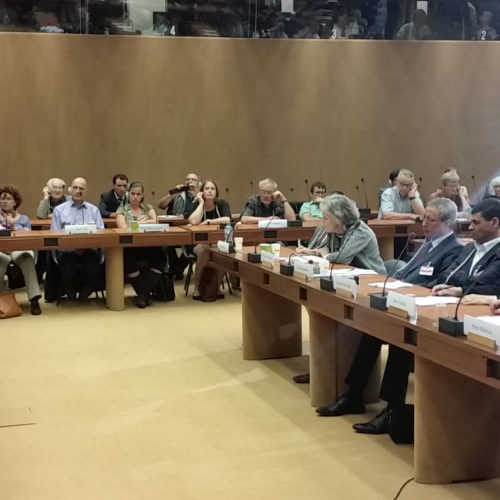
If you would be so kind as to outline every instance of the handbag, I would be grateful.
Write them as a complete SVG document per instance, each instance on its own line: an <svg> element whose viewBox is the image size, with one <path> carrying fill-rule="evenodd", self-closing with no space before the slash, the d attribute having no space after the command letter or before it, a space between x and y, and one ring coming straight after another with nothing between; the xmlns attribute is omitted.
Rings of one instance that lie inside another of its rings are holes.
<svg viewBox="0 0 500 500"><path fill-rule="evenodd" d="M21 308L15 297L15 293L9 292L0 295L0 319L5 319L20 316L22 312Z"/></svg>
<svg viewBox="0 0 500 500"><path fill-rule="evenodd" d="M7 267L6 274L8 278L9 288L12 289L23 288L25 285L25 280L21 270L18 266L11 262Z"/></svg>
<svg viewBox="0 0 500 500"><path fill-rule="evenodd" d="M161 276L157 286L153 291L153 296L156 300L166 302L175 300L175 291L173 281L171 275L168 273L163 273Z"/></svg>

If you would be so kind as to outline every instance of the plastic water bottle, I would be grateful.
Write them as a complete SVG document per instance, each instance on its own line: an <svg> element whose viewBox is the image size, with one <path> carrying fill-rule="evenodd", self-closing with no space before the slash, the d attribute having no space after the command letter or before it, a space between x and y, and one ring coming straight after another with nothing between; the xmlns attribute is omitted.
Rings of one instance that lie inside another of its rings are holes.
<svg viewBox="0 0 500 500"><path fill-rule="evenodd" d="M225 241L228 243L233 244L233 231L232 224L230 223L226 223L224 230Z"/></svg>

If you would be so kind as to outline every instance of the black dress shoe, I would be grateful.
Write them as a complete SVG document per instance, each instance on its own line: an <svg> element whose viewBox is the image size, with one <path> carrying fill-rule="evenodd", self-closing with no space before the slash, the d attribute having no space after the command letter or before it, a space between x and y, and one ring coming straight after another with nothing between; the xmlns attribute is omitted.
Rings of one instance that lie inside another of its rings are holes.
<svg viewBox="0 0 500 500"><path fill-rule="evenodd" d="M33 299L32 298L30 308L32 316L33 315L39 315L41 314L41 310L38 299Z"/></svg>
<svg viewBox="0 0 500 500"><path fill-rule="evenodd" d="M293 381L298 384L309 384L310 382L310 375L308 372L307 374L303 374L297 375L293 377Z"/></svg>
<svg viewBox="0 0 500 500"><path fill-rule="evenodd" d="M320 416L339 416L347 414L360 414L365 412L365 409L362 396L360 395L346 393L338 398L332 405L324 407L317 408L316 411Z"/></svg>
<svg viewBox="0 0 500 500"><path fill-rule="evenodd" d="M371 434L387 434L389 431L389 427L391 418L392 410L387 406L385 409L368 422L364 423L357 423L353 425L353 429L360 433Z"/></svg>

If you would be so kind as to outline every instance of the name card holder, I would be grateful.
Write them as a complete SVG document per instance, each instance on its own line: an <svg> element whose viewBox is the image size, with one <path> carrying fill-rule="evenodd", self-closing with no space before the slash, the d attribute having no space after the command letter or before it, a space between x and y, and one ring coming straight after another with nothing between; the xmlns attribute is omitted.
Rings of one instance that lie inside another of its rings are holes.
<svg viewBox="0 0 500 500"><path fill-rule="evenodd" d="M472 343L477 344L482 347L485 347L494 351L496 351L498 346L495 340L473 332L469 332L467 335L467 340Z"/></svg>
<svg viewBox="0 0 500 500"><path fill-rule="evenodd" d="M140 232L148 233L155 232L167 232L169 229L169 224L140 224L138 230Z"/></svg>
<svg viewBox="0 0 500 500"><path fill-rule="evenodd" d="M217 246L218 250L224 253L230 254L235 252L234 246L228 242L220 240L217 242Z"/></svg>
<svg viewBox="0 0 500 500"><path fill-rule="evenodd" d="M294 260L294 269L293 276L302 279L306 281L312 281L314 272L314 264L305 263L298 260Z"/></svg>
<svg viewBox="0 0 500 500"><path fill-rule="evenodd" d="M95 223L91 224L84 224L70 225L66 225L64 229L66 234L93 234L97 232L97 228Z"/></svg>
<svg viewBox="0 0 500 500"><path fill-rule="evenodd" d="M261 229L273 229L286 228L287 226L288 221L285 219L276 219L272 220L262 220L258 221L258 228Z"/></svg>
<svg viewBox="0 0 500 500"><path fill-rule="evenodd" d="M261 251L260 254L261 258L261 262L264 267L271 269L273 269L274 264L276 259L275 255L273 252Z"/></svg>
<svg viewBox="0 0 500 500"><path fill-rule="evenodd" d="M357 296L358 286L355 280L351 278L343 276L334 276L334 286L336 290L336 294L350 299L355 299Z"/></svg>
<svg viewBox="0 0 500 500"><path fill-rule="evenodd" d="M416 319L417 315L416 301L414 296L405 295L391 291L389 291L387 295L387 302L388 312L393 315L400 317L407 320Z"/></svg>
<svg viewBox="0 0 500 500"><path fill-rule="evenodd" d="M393 306L389 306L387 311L391 314L408 320L410 316L407 310L398 308L398 307Z"/></svg>
<svg viewBox="0 0 500 500"><path fill-rule="evenodd" d="M467 332L467 340L470 342L485 348L496 351L498 344L500 341L500 321L498 321L498 317L493 316L479 317L474 317L469 315L465 315L463 324L464 326L464 331Z"/></svg>

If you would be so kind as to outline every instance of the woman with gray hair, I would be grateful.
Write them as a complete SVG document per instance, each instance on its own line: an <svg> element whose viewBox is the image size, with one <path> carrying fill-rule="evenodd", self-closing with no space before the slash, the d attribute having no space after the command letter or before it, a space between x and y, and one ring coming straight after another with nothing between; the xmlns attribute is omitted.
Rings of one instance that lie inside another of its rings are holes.
<svg viewBox="0 0 500 500"><path fill-rule="evenodd" d="M301 254L322 256L332 262L373 270L380 274L385 274L385 267L380 255L379 249L375 234L359 217L359 212L354 203L346 196L338 194L326 196L320 204L320 209L323 215L323 226L316 230L307 248L299 247L296 251Z"/></svg>
<svg viewBox="0 0 500 500"><path fill-rule="evenodd" d="M498 177L495 177L490 181L488 190L491 198L495 198L500 199L500 176L496 176Z"/></svg>

